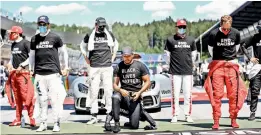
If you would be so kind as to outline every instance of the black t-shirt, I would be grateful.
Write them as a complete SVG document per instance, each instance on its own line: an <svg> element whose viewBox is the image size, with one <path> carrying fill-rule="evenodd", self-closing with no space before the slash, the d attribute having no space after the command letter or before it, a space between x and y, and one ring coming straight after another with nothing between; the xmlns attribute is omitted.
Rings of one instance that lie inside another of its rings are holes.
<svg viewBox="0 0 261 135"><path fill-rule="evenodd" d="M164 50L166 50L170 52L170 64L169 73L175 75L192 75L193 64L192 61L192 54L191 56L192 51L195 51L196 49L195 39L193 37L187 36L184 38L182 38L176 35L169 37L166 42L166 44Z"/></svg>
<svg viewBox="0 0 261 135"><path fill-rule="evenodd" d="M259 34L255 34L252 39L250 43L246 45L246 49L247 48L251 46L253 46L254 57L259 59L259 64L261 64L261 33L257 33Z"/></svg>
<svg viewBox="0 0 261 135"><path fill-rule="evenodd" d="M112 64L111 59L112 61L112 54L111 49L107 42L103 42L106 40L107 40L107 35L104 33L95 33L94 40L94 49L91 51L89 53L90 66L93 67L110 67ZM89 35L87 35L84 40L86 44L87 43L88 43L89 37ZM110 32L109 32L113 39L114 42L115 40L115 39L112 33ZM87 46L86 50L88 50L88 45Z"/></svg>
<svg viewBox="0 0 261 135"><path fill-rule="evenodd" d="M210 33L208 41L208 45L212 47L213 47L213 60L231 60L235 59L237 54L236 45L239 45L240 43L240 35L239 31L233 28L231 28L230 32L226 35L217 28Z"/></svg>
<svg viewBox="0 0 261 135"><path fill-rule="evenodd" d="M143 83L142 76L147 75L149 75L149 72L146 66L142 63L138 61L134 60L132 64L128 65L124 64L124 62L123 61L118 64L114 70L114 77L119 77L121 86L121 88L126 90L135 92L139 91L142 87Z"/></svg>
<svg viewBox="0 0 261 135"><path fill-rule="evenodd" d="M35 50L35 74L46 75L57 73L59 73L61 74L60 68L60 64L58 52L58 48L63 46L63 43L60 37L57 35L51 32L49 33L43 37L38 34L31 38L31 45L30 49L33 50Z"/></svg>
<svg viewBox="0 0 261 135"><path fill-rule="evenodd" d="M15 69L17 69L21 63L25 61L27 58L28 60L30 49L30 42L25 39L21 40L21 41L17 43L18 42L13 42L11 46L12 60L12 64Z"/></svg>

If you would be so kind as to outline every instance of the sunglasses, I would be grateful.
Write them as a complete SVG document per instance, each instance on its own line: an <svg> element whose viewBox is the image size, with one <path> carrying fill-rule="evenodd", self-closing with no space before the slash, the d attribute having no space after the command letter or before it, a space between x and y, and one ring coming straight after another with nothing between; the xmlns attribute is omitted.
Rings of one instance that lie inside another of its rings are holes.
<svg viewBox="0 0 261 135"><path fill-rule="evenodd" d="M180 29L182 28L185 29L186 29L186 26L176 26Z"/></svg>

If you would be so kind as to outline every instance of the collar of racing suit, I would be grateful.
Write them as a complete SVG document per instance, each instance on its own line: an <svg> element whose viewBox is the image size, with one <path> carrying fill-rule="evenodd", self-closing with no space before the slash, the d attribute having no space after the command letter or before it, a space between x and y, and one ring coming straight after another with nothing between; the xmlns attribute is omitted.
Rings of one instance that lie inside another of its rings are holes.
<svg viewBox="0 0 261 135"><path fill-rule="evenodd" d="M40 36L44 37L44 36L48 35L51 30L49 28L46 33L43 34L41 33L40 32Z"/></svg>

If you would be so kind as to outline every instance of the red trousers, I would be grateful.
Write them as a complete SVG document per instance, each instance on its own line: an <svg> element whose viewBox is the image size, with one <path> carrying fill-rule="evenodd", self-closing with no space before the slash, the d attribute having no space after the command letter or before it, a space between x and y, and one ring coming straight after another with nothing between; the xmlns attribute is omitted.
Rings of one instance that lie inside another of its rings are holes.
<svg viewBox="0 0 261 135"><path fill-rule="evenodd" d="M31 81L29 72L15 73L15 71L11 71L10 75L6 84L6 94L7 92L9 102L11 105L15 103L14 102L12 98L12 95L10 87L12 88L16 106L16 120L20 121L23 108L23 105L26 105L27 107L28 114L30 118L33 117L33 112L34 108L33 101L34 93L32 81Z"/></svg>
<svg viewBox="0 0 261 135"><path fill-rule="evenodd" d="M239 109L237 107L237 102L238 86L238 78L236 70L230 66L225 66L217 69L213 72L212 84L213 88L213 97L215 105L213 107L212 105L213 111L213 119L219 119L221 116L221 100L224 95L224 85L226 85L227 92L227 96L229 100L229 108L230 118L232 119L236 119L238 114Z"/></svg>

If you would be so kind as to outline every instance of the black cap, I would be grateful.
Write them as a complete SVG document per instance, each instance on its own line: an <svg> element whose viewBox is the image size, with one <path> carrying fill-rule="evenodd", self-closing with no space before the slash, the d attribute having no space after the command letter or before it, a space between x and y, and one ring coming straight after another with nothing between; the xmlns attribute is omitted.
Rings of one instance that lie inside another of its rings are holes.
<svg viewBox="0 0 261 135"><path fill-rule="evenodd" d="M133 53L133 51L131 47L127 46L128 47L124 47L122 50L123 55L132 55Z"/></svg>
<svg viewBox="0 0 261 135"><path fill-rule="evenodd" d="M106 26L107 24L105 18L101 17L98 17L95 22L98 26Z"/></svg>
<svg viewBox="0 0 261 135"><path fill-rule="evenodd" d="M39 16L37 20L37 23L41 23L41 22L45 23L49 23L49 19L48 16L42 15L43 16Z"/></svg>

